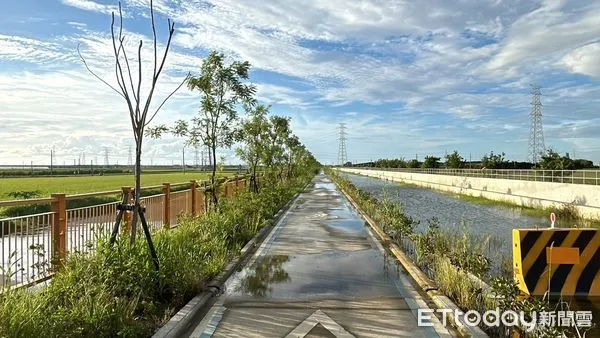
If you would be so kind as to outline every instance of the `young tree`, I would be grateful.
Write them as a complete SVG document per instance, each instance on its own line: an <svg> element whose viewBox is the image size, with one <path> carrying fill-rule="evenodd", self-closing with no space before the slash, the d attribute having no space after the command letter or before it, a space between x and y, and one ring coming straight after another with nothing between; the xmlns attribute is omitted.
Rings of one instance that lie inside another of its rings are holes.
<svg viewBox="0 0 600 338"><path fill-rule="evenodd" d="M293 164L296 159L295 157L301 145L300 141L296 135L290 135L285 141L287 164L287 178L291 177L292 173Z"/></svg>
<svg viewBox="0 0 600 338"><path fill-rule="evenodd" d="M123 17L119 1L119 12L120 22L117 35L115 31L115 12L112 13L111 32L115 72L118 88L114 87L91 70L78 48L79 55L84 65L89 72L123 98L127 105L136 146L135 157L135 186L134 207L131 228L131 243L135 241L137 230L137 224L141 187L141 159L144 130L171 96L182 86L185 80L163 100L161 104L148 116L158 80L162 72L168 54L175 29L172 21L168 19L168 36L163 55L160 59L157 46L158 42L152 0L150 0L150 16L153 35L153 70L149 90L144 101L141 90L143 81L142 54L143 40L139 41L137 52L137 70L130 65L131 58L127 56L127 51L124 44L125 38L123 34ZM133 75L137 72L137 80Z"/></svg>
<svg viewBox="0 0 600 338"><path fill-rule="evenodd" d="M456 150L453 153L445 156L445 160L446 160L445 164L446 168L450 168L454 169L463 168L465 164L464 160Z"/></svg>
<svg viewBox="0 0 600 338"><path fill-rule="evenodd" d="M439 162L440 158L439 157L431 156L426 156L423 163L423 168L438 168L440 167L440 163Z"/></svg>
<svg viewBox="0 0 600 338"><path fill-rule="evenodd" d="M206 145L209 150L209 155L212 159L211 187L213 204L218 209L218 195L216 191L217 156L216 152L218 148L230 148L234 143L238 133L237 122L238 117L236 108L240 103L249 108L257 103L254 97L257 88L243 81L249 79L249 72L250 66L249 62L234 61L226 65L225 55L214 51L205 60L204 58L199 76L192 76L187 80L188 88L193 91L199 91L201 95L201 108L197 117L193 118L191 124L184 121L178 121L173 129L162 125L152 128L148 133L157 139L164 132L169 131L177 135L188 137L188 144L195 145Z"/></svg>
<svg viewBox="0 0 600 338"><path fill-rule="evenodd" d="M263 155L263 162L268 170L277 173L277 177L281 180L284 169L283 167L287 160L285 144L291 133L289 125L290 118L278 116L272 116L270 119L270 125L269 136L270 142L268 150Z"/></svg>
<svg viewBox="0 0 600 338"><path fill-rule="evenodd" d="M250 174L250 191L257 193L260 191L256 181L257 169L266 151L270 141L268 132L270 127L267 115L270 107L259 105L258 106L247 109L249 116L242 123L239 141L243 142L243 146L237 149L236 153L248 166Z"/></svg>

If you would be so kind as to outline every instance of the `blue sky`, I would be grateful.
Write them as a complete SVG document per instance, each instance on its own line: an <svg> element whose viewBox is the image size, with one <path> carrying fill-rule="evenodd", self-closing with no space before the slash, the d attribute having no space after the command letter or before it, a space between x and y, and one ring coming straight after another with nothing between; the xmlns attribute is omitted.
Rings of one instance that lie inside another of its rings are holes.
<svg viewBox="0 0 600 338"><path fill-rule="evenodd" d="M527 155L531 82L542 86L543 117L546 146L600 162L600 1L437 0L405 1L233 0L205 1L155 0L161 46L166 42L166 18L174 19L176 28L172 49L159 85L155 103L175 88L186 71L197 72L204 56L213 49L252 63L252 82L258 86L259 101L273 105L272 113L292 117L294 131L323 164L337 161L337 124L344 121L348 128L348 157L352 162L388 157L421 158L458 150L466 158L480 159L487 151L505 152L510 159L525 160ZM86 161L103 163L105 148L109 151L111 163L126 163L128 148L133 143L125 105L117 95L87 73L76 52L77 45L92 68L108 81L115 84L111 63L110 13L116 9L116 0L23 0L2 3L0 16L0 164L47 163L51 147L56 149L57 163L71 163L85 153ZM150 32L148 0L124 0L125 34L131 56L139 39L144 40L144 74L150 71ZM144 163L180 163L183 140L170 137L145 142ZM199 110L198 96L183 88L158 115L157 122L169 123L180 118L190 118ZM222 150L229 162L237 162L232 151ZM186 156L191 165L192 154Z"/></svg>

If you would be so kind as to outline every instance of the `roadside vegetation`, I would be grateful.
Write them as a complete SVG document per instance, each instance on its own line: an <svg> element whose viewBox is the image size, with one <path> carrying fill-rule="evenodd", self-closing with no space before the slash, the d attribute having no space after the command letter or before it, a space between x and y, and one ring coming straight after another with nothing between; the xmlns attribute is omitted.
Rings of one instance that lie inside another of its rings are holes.
<svg viewBox="0 0 600 338"><path fill-rule="evenodd" d="M380 200L357 188L349 181L329 168L326 172L340 188L350 196L368 216L372 218L397 245L404 250L425 273L436 282L441 292L450 298L464 311L477 310L481 313L498 308L502 311L506 310L521 311L530 314L536 311L556 311L557 307L568 308L566 303L555 304L545 299L523 297L512 279L512 268L510 258L494 256L493 250L489 250L489 243L494 240L489 236L470 235L468 231L451 231L440 228L437 219L430 219L422 231L417 231L418 222L405 214L400 203L393 201L384 195ZM544 327L532 333L527 333L523 327L520 331L521 337L556 337L564 333L568 337L579 337L574 327L555 328ZM481 327L490 335L496 337L512 337L512 333L506 328L493 328Z"/></svg>
<svg viewBox="0 0 600 338"><path fill-rule="evenodd" d="M231 200L221 199L220 212L212 211L199 217L187 217L180 220L176 230L163 230L154 234L153 238L161 266L159 273L155 271L149 257L148 247L143 237L139 237L130 245L128 236L121 236L112 250L104 238L100 241L96 253L89 255L74 254L69 256L63 268L55 276L47 287L38 291L30 291L25 289L7 290L0 296L0 337L148 337L203 288L206 283L223 269L228 261L237 256L242 246L267 224L267 220L302 188L315 171L306 170L284 180L265 182L260 193L243 192Z"/></svg>

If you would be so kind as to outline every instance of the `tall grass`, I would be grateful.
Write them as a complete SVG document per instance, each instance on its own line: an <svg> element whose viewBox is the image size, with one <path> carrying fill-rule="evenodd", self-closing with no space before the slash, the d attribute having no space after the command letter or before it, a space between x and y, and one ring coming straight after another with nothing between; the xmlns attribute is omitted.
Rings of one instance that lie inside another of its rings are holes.
<svg viewBox="0 0 600 338"><path fill-rule="evenodd" d="M151 262L149 250L142 235L132 246L126 236L121 236L111 250L105 240L99 242L96 253L89 255L74 254L69 256L62 270L58 272L47 287L37 291L21 289L4 291L0 298L0 337L148 337L221 271L229 260L238 255L240 249L267 221L282 206L301 188L306 178L299 178L282 183L266 185L260 194L241 193L231 200L223 200L219 213L211 212L199 217L187 217L180 220L176 230L163 230L152 235L160 263L160 271L156 272Z"/></svg>

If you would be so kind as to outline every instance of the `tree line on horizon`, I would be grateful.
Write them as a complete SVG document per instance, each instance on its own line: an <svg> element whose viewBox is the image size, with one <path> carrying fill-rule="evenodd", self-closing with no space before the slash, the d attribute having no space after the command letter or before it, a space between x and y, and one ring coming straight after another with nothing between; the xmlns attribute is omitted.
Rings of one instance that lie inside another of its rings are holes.
<svg viewBox="0 0 600 338"><path fill-rule="evenodd" d="M466 161L457 150L446 155L443 162L441 157L427 155L422 162L415 159L407 160L403 158L389 159L381 159L370 162L353 164L349 162L344 166L355 166L383 168L435 168L458 169L468 168L477 169L529 169L552 170L576 170L597 168L591 160L583 159L572 159L568 152L563 155L552 149L547 149L541 156L541 160L537 165L531 162L508 161L505 157L505 153L494 153L494 151L484 155L479 161Z"/></svg>

